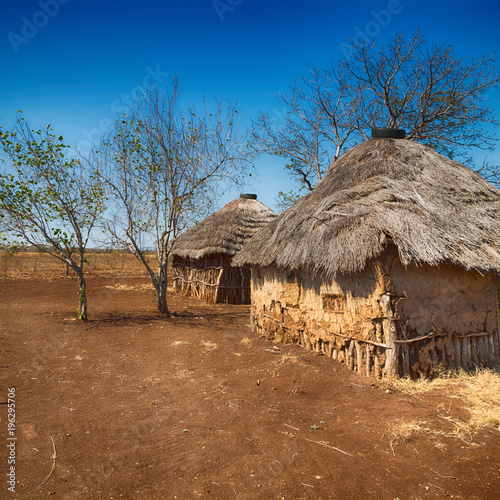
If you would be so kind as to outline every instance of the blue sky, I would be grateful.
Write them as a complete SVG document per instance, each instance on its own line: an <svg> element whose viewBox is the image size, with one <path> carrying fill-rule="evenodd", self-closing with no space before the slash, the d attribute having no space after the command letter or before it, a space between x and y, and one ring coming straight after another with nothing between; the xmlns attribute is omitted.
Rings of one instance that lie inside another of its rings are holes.
<svg viewBox="0 0 500 500"><path fill-rule="evenodd" d="M401 28L412 33L419 26L429 41L452 44L458 56L475 57L499 52L500 42L499 28L500 6L495 1L359 0L355 2L318 0L299 1L247 0L137 0L26 0L16 2L3 2L0 23L0 117L5 128L13 124L17 109L22 109L27 119L36 127L51 123L57 134L62 134L68 143L83 148L115 119L114 110L128 101L136 86L155 80L167 86L173 74L180 75L183 94L195 102L203 96L237 100L247 122L261 111L278 116L282 110L274 97L279 91L286 91L293 79L305 72L308 65L322 65L341 56L341 45L362 31L379 43ZM262 157L256 163L257 178L246 191L258 193L260 200L274 210L277 192L293 188L283 167L284 161ZM500 89L491 94L492 109L500 117ZM227 194L221 205L239 194L233 192ZM497 152L490 159L499 157Z"/></svg>

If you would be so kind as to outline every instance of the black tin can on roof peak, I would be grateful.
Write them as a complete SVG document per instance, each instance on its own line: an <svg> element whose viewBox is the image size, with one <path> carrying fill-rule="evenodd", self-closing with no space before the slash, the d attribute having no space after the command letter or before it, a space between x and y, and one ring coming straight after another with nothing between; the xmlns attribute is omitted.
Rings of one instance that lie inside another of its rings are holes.
<svg viewBox="0 0 500 500"><path fill-rule="evenodd" d="M386 138L403 139L406 137L406 133L404 129L388 128L372 127L372 133L371 138Z"/></svg>
<svg viewBox="0 0 500 500"><path fill-rule="evenodd" d="M240 194L240 198L246 199L250 199L255 200L257 199L257 195L255 194Z"/></svg>

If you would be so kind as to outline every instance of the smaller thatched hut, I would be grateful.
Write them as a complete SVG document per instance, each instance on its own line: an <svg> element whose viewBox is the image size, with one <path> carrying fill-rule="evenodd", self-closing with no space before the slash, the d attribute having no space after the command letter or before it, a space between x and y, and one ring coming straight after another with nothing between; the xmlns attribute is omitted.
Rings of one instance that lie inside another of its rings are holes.
<svg viewBox="0 0 500 500"><path fill-rule="evenodd" d="M255 331L277 341L295 342L320 351L368 376L416 375L431 372L438 366L448 369L489 366L500 351L496 278L500 270L500 192L472 170L439 154L431 148L403 138L378 137L358 144L334 163L313 191L256 233L235 257L233 264L252 266L252 321Z"/></svg>
<svg viewBox="0 0 500 500"><path fill-rule="evenodd" d="M249 238L260 228L272 220L277 215L259 201L255 194L242 194L239 198L227 203L223 208L207 217L203 222L187 230L178 237L173 246L172 272L175 291L190 296L214 303L250 304L250 269L246 267L232 267L231 262L234 255L239 251L245 240Z"/></svg>

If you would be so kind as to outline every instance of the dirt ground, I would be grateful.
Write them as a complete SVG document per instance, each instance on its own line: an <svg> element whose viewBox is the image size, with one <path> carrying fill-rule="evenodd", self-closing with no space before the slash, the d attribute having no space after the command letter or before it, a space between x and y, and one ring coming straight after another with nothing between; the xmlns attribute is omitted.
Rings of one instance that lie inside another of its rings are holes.
<svg viewBox="0 0 500 500"><path fill-rule="evenodd" d="M382 499L445 498L484 499L500 498L500 433L495 429L480 431L469 442L431 432L392 442L390 431L403 422L422 422L447 432L445 416L467 418L463 402L438 393L412 397L386 390L370 380L351 372L343 365L294 345L281 346L273 352L273 343L255 337L249 326L249 306L213 305L170 294L170 306L179 316L168 320L158 319L147 278L91 278L88 284L90 317L101 320L83 324L74 320L77 298L74 280L0 280L0 375L1 379L0 436L4 443L0 456L1 498L39 499L50 496L63 499L311 499ZM7 415L8 389L15 389L15 492L8 492L8 419Z"/></svg>

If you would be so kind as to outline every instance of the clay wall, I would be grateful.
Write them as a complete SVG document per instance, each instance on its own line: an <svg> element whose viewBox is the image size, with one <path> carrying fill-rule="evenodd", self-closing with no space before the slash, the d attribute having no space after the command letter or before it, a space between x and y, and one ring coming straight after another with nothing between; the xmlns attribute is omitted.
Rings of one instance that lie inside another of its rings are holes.
<svg viewBox="0 0 500 500"><path fill-rule="evenodd" d="M499 344L497 302L494 278L450 265L443 265L438 268L427 265L404 267L397 256L397 251L393 246L378 259L369 262L362 272L327 279L320 275L314 277L302 271L289 272L270 267L252 269L252 324L258 333L278 342L296 342L326 354L369 376L430 374L439 364L443 368L471 368L475 365L488 365L497 354Z"/></svg>
<svg viewBox="0 0 500 500"><path fill-rule="evenodd" d="M431 332L468 334L482 332L493 332L497 326L497 301L493 275L482 275L475 271L467 271L454 265L444 264L434 267L428 265L404 267L396 258L391 269L391 277L395 294L403 298L396 303L395 312L398 317L405 319L407 334L411 337L427 334Z"/></svg>

